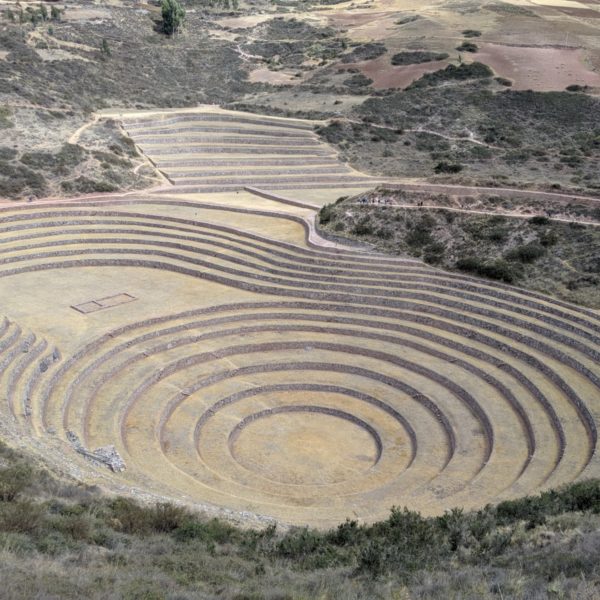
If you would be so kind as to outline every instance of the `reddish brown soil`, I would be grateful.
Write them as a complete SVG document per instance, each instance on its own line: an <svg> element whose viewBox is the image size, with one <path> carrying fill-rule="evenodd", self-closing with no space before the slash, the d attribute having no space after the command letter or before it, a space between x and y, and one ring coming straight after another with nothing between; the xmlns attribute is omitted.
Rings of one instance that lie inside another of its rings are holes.
<svg viewBox="0 0 600 600"><path fill-rule="evenodd" d="M600 87L600 74L590 71L584 64L584 53L578 49L539 47L526 47L506 46L498 44L479 43L480 49L476 56L476 60L487 64L500 76L513 80L513 89L530 89L538 91L562 90L569 85L573 84L586 85L593 87Z"/></svg>
<svg viewBox="0 0 600 600"><path fill-rule="evenodd" d="M376 89L399 88L405 88L426 73L435 71L443 68L447 65L447 61L439 61L403 66L394 66L390 64L391 55L387 53L376 59L360 62L350 65L344 65L344 67L354 67L359 69L367 77L373 80L372 86Z"/></svg>

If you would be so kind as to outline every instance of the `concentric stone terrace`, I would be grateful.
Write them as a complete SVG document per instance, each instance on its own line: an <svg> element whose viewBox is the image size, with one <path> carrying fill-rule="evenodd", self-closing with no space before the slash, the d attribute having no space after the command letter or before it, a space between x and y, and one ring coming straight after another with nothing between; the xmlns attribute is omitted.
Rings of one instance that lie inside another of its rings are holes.
<svg viewBox="0 0 600 600"><path fill-rule="evenodd" d="M362 188L374 185L372 178L353 170L339 161L334 149L321 141L314 132L315 122L254 115L208 107L185 112L159 113L147 116L126 116L122 118L123 127L140 149L177 188L189 193L206 193L238 189L248 186L258 187L265 190Z"/></svg>
<svg viewBox="0 0 600 600"><path fill-rule="evenodd" d="M433 514L455 506L472 507L600 473L597 451L597 428L600 415L600 315L527 291L438 271L415 261L392 259L357 250L320 247L310 240L303 210L240 194L234 203L207 197L205 202L154 196L133 196L6 207L0 213L0 293L6 319L1 325L0 351L3 427L49 459L85 478L121 492L134 492L274 517L286 522L328 525L350 517L370 520L385 516L392 505L404 505ZM116 474L76 453L70 440L77 438L87 450L114 444L128 469ZM99 300L97 310L82 312L71 307Z"/></svg>

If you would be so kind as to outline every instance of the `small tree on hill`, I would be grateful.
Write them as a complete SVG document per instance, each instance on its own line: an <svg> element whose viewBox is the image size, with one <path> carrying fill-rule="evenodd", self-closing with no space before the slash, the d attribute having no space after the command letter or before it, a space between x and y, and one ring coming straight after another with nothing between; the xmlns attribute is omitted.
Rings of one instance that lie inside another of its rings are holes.
<svg viewBox="0 0 600 600"><path fill-rule="evenodd" d="M162 7L163 31L168 35L173 35L180 29L185 19L185 11L184 9L178 0L162 0L161 9Z"/></svg>
<svg viewBox="0 0 600 600"><path fill-rule="evenodd" d="M106 38L103 38L102 41L100 49L103 57L108 57L112 54L111 53L110 47Z"/></svg>

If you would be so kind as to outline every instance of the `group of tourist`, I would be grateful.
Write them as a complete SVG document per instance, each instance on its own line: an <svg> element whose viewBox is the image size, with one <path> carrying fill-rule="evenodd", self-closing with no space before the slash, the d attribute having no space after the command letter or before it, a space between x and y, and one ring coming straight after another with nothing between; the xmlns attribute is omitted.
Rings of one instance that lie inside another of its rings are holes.
<svg viewBox="0 0 600 600"><path fill-rule="evenodd" d="M359 199L359 204L375 204L392 205L392 199L387 197L373 196L371 197L367 196L361 196Z"/></svg>

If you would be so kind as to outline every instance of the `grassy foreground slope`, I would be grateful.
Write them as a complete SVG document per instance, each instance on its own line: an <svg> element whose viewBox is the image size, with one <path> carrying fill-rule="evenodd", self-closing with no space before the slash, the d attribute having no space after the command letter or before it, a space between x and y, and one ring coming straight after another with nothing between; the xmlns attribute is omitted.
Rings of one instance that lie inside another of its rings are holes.
<svg viewBox="0 0 600 600"><path fill-rule="evenodd" d="M350 520L327 532L301 528L280 531L273 525L261 530L243 530L219 520L209 519L169 503L146 507L124 498L102 496L99 490L58 480L21 454L0 444L0 575L3 597L14 599L47 598L209 599L380 598L597 598L600 590L600 481L592 480L468 513L456 509L438 518L423 518L419 514L395 507L387 520L366 527Z"/></svg>

